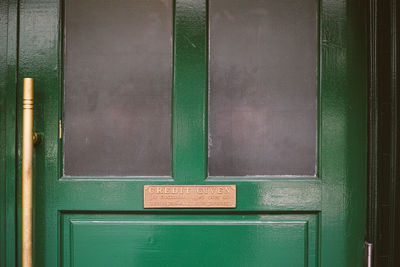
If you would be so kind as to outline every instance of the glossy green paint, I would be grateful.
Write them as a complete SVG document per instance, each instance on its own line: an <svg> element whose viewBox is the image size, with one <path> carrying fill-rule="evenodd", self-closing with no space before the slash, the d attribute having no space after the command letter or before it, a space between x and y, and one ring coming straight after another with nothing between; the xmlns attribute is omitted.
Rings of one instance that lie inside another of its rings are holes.
<svg viewBox="0 0 400 267"><path fill-rule="evenodd" d="M207 52L207 19L206 0L176 0L175 5L174 52L174 70L173 103L173 177L176 182L185 184L190 183L197 183L204 180L207 176L207 144L208 140L207 125Z"/></svg>
<svg viewBox="0 0 400 267"><path fill-rule="evenodd" d="M17 10L18 5L16 1L10 0L8 1L1 1L0 8L0 36L1 43L0 48L0 112L0 219L0 266L16 266L16 194L16 152L15 148L16 144L16 98L17 76Z"/></svg>
<svg viewBox="0 0 400 267"><path fill-rule="evenodd" d="M316 266L317 234L315 226L318 216L315 214L293 215L250 214L244 213L201 214L180 212L176 213L99 215L64 214L61 220L62 225L65 229L62 242L66 257L62 260L65 266L224 266ZM287 257L282 257L282 250L291 250L291 255ZM96 255L96 249L105 252L93 258L86 255ZM104 243L97 245L99 232ZM153 249L143 249L144 246L153 247Z"/></svg>
<svg viewBox="0 0 400 267"><path fill-rule="evenodd" d="M19 33L18 82L24 77L35 77L35 130L42 134L42 142L35 150L34 213L34 258L35 266L70 266L71 261L76 261L74 266L100 266L111 259L102 255L109 255L122 266L151 266L158 260L157 255L163 255L165 262L162 266L183 266L187 261L192 266L214 265L206 255L215 255L217 264L223 259L236 260L224 266L293 266L361 266L365 218L366 174L366 75L364 25L364 3L357 1L322 0L320 10L320 47L319 156L318 177L279 178L275 177L233 177L227 178L207 177L207 2L203 0L177 0L175 4L174 55L172 170L172 178L98 177L63 177L61 167L62 143L58 138L58 120L62 118L62 3L57 0L24 0L19 2ZM144 184L237 184L237 208L229 211L223 209L211 210L144 210L142 190ZM17 94L17 169L20 174L21 136L21 104L22 88L19 84ZM6 99L16 98L10 83ZM13 121L12 107L7 109L7 121ZM12 155L6 156L7 166L13 166ZM12 144L13 127L6 133ZM299 259L292 263L287 255L293 255ZM20 186L17 187L17 200L20 206ZM116 243L120 245L113 249L104 244ZM183 238L177 238L176 233L184 233ZM12 81L10 66L8 82ZM18 205L18 220L20 223L20 207ZM301 248L304 253L299 257Z"/></svg>
<svg viewBox="0 0 400 267"><path fill-rule="evenodd" d="M2 244L6 244L6 207L7 203L6 198L6 190L5 183L6 185L5 162L5 153L4 153L6 144L5 139L6 130L5 126L6 104L6 79L1 79L0 82L0 266L3 267L5 266L6 254L6 247ZM7 46L8 6L8 2L0 2L0 77L5 77L7 74L7 69L6 65L7 59Z"/></svg>
<svg viewBox="0 0 400 267"><path fill-rule="evenodd" d="M366 31L366 3L362 1L327 1L327 5L322 12L323 22L321 35L322 47L321 103L322 119L321 131L322 147L321 178L323 182L322 200L322 258L323 266L335 266L332 262L337 262L336 266L361 266L362 242L364 237L366 216L366 166L367 144L366 136L367 110L366 104L367 94ZM336 247L332 241L344 244ZM343 255L339 260L336 255Z"/></svg>
<svg viewBox="0 0 400 267"><path fill-rule="evenodd" d="M6 130L5 126L6 104L6 79L1 79L0 82L0 266L3 267L5 266L6 253L4 244L6 244L6 207L7 203L6 198L6 189L5 185L6 181L5 166L5 153L4 153L6 144L5 139ZM6 76L7 68L6 69L7 55L7 29L8 23L7 19L8 11L8 3L1 2L0 5L0 77Z"/></svg>

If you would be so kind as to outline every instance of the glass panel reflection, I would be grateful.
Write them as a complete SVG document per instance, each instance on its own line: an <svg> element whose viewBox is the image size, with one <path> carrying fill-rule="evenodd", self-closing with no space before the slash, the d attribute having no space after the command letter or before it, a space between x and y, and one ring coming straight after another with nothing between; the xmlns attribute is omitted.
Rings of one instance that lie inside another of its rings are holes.
<svg viewBox="0 0 400 267"><path fill-rule="evenodd" d="M316 0L209 0L210 42L209 149L209 175L214 176L277 175L316 175L317 114L318 27L317 22L318 5Z"/></svg>
<svg viewBox="0 0 400 267"><path fill-rule="evenodd" d="M66 175L113 176L149 176L170 175L171 147L171 101L172 67L172 0L67 0L65 5L65 108L64 127L65 131L64 148L64 171Z"/></svg>

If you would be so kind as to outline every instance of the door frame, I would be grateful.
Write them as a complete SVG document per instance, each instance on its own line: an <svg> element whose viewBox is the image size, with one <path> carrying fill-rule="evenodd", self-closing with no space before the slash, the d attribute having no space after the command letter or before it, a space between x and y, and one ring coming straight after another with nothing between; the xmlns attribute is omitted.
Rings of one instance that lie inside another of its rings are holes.
<svg viewBox="0 0 400 267"><path fill-rule="evenodd" d="M18 230L17 217L18 212L16 191L18 172L17 174L18 165L17 161L16 136L17 87L18 87L17 80L18 18L18 0L1 1L0 8L0 267L16 266L17 262L17 228Z"/></svg>
<svg viewBox="0 0 400 267"><path fill-rule="evenodd" d="M400 25L400 7L396 0L383 1L375 0L369 0L369 20L368 24L369 30L369 123L368 188L367 221L366 240L373 244L373 266L400 266L400 257L397 252L400 248L400 177L399 173L400 163L399 153L400 149L400 131L398 119L400 114L399 78L397 74L400 67L399 53L400 47L399 29Z"/></svg>

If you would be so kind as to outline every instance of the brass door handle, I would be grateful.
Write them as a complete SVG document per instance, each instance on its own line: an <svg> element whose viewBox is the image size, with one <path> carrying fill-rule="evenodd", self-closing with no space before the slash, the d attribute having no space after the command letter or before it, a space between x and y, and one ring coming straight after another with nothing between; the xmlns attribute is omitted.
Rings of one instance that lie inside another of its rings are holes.
<svg viewBox="0 0 400 267"><path fill-rule="evenodd" d="M23 83L23 99L22 103L23 107L23 111L22 144L22 267L32 267L32 229L33 210L32 199L33 169L32 163L33 153L34 136L33 129L33 123L34 89L33 91L34 82L33 78L24 78Z"/></svg>

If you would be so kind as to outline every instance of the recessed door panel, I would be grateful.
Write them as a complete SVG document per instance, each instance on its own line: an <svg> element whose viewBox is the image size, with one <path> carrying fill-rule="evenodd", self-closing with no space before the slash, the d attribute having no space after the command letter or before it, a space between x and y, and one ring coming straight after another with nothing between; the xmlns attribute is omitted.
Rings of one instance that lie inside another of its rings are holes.
<svg viewBox="0 0 400 267"><path fill-rule="evenodd" d="M206 266L254 267L265 266L317 266L317 217L313 215L268 215L264 214L252 215L214 215L210 214L196 215L182 215L144 215L85 215L63 214L63 257L65 266L85 267L96 266L163 266L167 267Z"/></svg>

